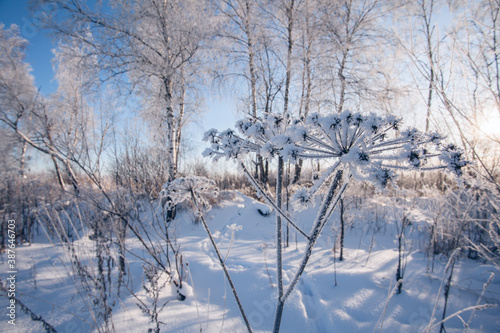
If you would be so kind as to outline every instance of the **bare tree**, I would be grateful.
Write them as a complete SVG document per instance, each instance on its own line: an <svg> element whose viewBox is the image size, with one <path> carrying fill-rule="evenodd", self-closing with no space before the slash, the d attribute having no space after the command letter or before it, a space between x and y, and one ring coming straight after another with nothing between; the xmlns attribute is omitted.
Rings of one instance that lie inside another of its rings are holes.
<svg viewBox="0 0 500 333"><path fill-rule="evenodd" d="M434 7L434 0L427 1L421 0L418 4L420 11L420 15L418 15L422 21L423 30L426 42L426 50L428 65L428 69L429 73L428 75L429 81L427 103L427 111L425 121L425 130L428 131L430 127L430 123L432 100L433 93L434 87L435 76L434 69L434 53L435 49L433 45L433 35L435 35L435 25L432 24L432 18Z"/></svg>
<svg viewBox="0 0 500 333"><path fill-rule="evenodd" d="M3 25L0 25L0 39L1 47L0 54L1 58L0 63L0 120L9 127L9 123L15 127L27 128L27 124L20 121L20 118L30 111L27 109L31 106L36 95L36 90L34 86L33 78L30 73L31 69L29 65L25 62L25 50L27 43L20 35L17 26L13 26L9 29L5 29ZM3 172L10 170L17 170L22 178L25 178L26 158L26 142L18 139L6 128L2 127L3 136L6 140L2 140L2 148L5 158ZM14 163L10 158L16 159L19 158L19 163ZM17 150L18 154L13 153Z"/></svg>
<svg viewBox="0 0 500 333"><path fill-rule="evenodd" d="M387 68L383 66L384 62L385 50L389 50L382 23L397 6L382 0L359 1L355 0L345 0L336 2L323 1L319 10L321 22L322 42L328 45L325 64L322 71L326 74L323 85L328 83L330 96L326 102L340 112L348 108L357 108L368 107L372 109L383 109L381 104L378 100L388 94L394 89L388 75Z"/></svg>
<svg viewBox="0 0 500 333"><path fill-rule="evenodd" d="M312 104L314 83L317 75L314 70L315 64L321 55L322 48L319 42L320 32L317 12L318 4L318 0L306 0L302 8L300 15L301 18L298 23L298 28L300 36L297 44L300 59L301 69L301 85L300 102L298 112L299 118L306 119L311 109ZM304 160L300 159L295 165L294 177L291 183L297 183L300 179Z"/></svg>
<svg viewBox="0 0 500 333"><path fill-rule="evenodd" d="M144 103L146 113L152 121L154 130L161 135L169 165L168 175L170 180L175 178L177 172L179 143L183 121L182 107L176 117L174 101L177 94L183 95L182 91L186 88L183 74L186 66L195 62L196 58L210 34L211 13L203 1L196 0L182 1L177 0L173 1L151 0L140 2L116 0L109 3L106 9L100 3L91 8L86 1L73 1L47 0L40 2L36 8L43 8L43 4L51 3L58 9L56 17L48 15L40 22L60 37L86 46L83 54L72 54L81 58L96 58L99 67L101 80L116 83L138 93Z"/></svg>
<svg viewBox="0 0 500 333"><path fill-rule="evenodd" d="M250 93L248 107L245 111L255 119L259 116L259 91L263 89L263 104L262 109L264 113L271 112L274 99L279 89L278 77L273 69L274 51L272 47L272 36L265 32L267 19L262 18L263 8L260 1L244 0L223 0L221 1L211 1L221 14L224 28L219 32L221 43L221 47L230 65L224 69L225 73L221 72L216 75L221 78L231 76L235 78L244 78L248 86ZM264 160L260 154L256 154L254 175L265 185L268 181L269 175L268 162Z"/></svg>
<svg viewBox="0 0 500 333"><path fill-rule="evenodd" d="M291 88L293 77L295 57L294 56L294 49L297 39L297 28L299 16L301 13L301 9L304 2L303 0L281 0L279 1L271 1L265 6L267 14L271 17L269 24L273 25L270 29L274 30L277 37L277 44L274 48L278 49L283 48L283 55L281 61L285 78L284 86L282 91L283 97L283 114L288 115L292 112L289 108L291 95Z"/></svg>
<svg viewBox="0 0 500 333"><path fill-rule="evenodd" d="M458 50L458 58L463 65L459 68L457 79L465 77L467 81L466 85L458 85L459 89L463 89L465 98L459 98L452 95L449 87L451 83L439 85L443 102L449 114L455 116L454 124L460 127L460 137L467 145L473 158L478 162L478 173L488 181L496 186L499 191L498 178L500 172L498 168L498 161L500 142L499 138L484 128L487 123L495 123L500 116L500 64L498 26L500 22L500 3L496 1L478 1L467 10L452 35L454 44Z"/></svg>
<svg viewBox="0 0 500 333"><path fill-rule="evenodd" d="M250 107L249 112L253 117L257 117L257 101L258 79L256 64L256 56L258 48L258 43L261 33L262 28L259 22L259 9L258 2L247 0L223 0L221 1L211 1L217 9L221 13L225 28L220 33L224 44L225 51L229 54L230 62L237 69L237 73L246 79L248 82L250 90Z"/></svg>
<svg viewBox="0 0 500 333"><path fill-rule="evenodd" d="M53 122L59 120L49 114L46 102L37 92L34 86L33 79L30 73L31 67L23 60L27 41L20 37L18 29L14 27L5 31L1 26L2 60L0 64L2 71L0 78L0 91L2 103L0 107L0 121L14 132L17 137L23 144L23 151L25 151L24 145L26 144L39 151L50 156L54 164L60 186L64 187L64 182L57 163L63 164L75 190L78 191L78 181L71 165L69 157L63 149L57 145L54 139L55 132L61 129Z"/></svg>
<svg viewBox="0 0 500 333"><path fill-rule="evenodd" d="M426 46L423 57L427 60L422 62L422 56L419 51L401 42L412 63L412 68L426 81L426 87L418 92L426 98L427 115L439 121L438 129L452 133L465 148L470 157L478 162L474 168L479 176L494 184L498 184L495 171L498 157L498 139L483 129L483 125L497 116L498 106L495 80L500 76L496 63L497 38L495 29L499 4L489 1L479 2L460 10L459 17L442 28L441 35L446 36L450 42L445 44L445 39L439 39L431 21L433 8L438 2L420 2L420 14ZM439 115L430 113L432 103L434 110L445 110ZM487 140L488 148L484 150L484 145Z"/></svg>

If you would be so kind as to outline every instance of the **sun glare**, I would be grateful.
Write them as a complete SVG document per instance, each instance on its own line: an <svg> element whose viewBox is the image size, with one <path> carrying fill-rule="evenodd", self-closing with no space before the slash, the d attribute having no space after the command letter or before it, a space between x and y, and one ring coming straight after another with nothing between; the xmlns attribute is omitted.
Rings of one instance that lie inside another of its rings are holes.
<svg viewBox="0 0 500 333"><path fill-rule="evenodd" d="M479 128L481 132L490 137L496 138L500 138L500 115L491 115L486 119L482 120L479 124Z"/></svg>

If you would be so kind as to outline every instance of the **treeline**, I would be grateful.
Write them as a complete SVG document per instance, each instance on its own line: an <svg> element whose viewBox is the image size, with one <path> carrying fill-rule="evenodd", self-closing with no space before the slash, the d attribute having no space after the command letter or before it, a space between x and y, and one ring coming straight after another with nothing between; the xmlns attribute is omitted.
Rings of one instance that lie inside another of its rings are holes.
<svg viewBox="0 0 500 333"><path fill-rule="evenodd" d="M112 175L116 184L129 183L148 192L158 191L144 173L155 171L158 183L177 178L180 162L186 155L185 127L200 116L204 99L220 94L235 96L235 107L242 115L255 118L274 112L305 119L313 112L340 113L345 110L397 115L423 130L437 131L451 136L477 164L476 171L492 183L498 175L498 141L492 125L499 121L500 84L497 29L498 4L490 1L371 1L273 0L257 1L233 0L146 1L140 2L116 0L97 4L47 0L38 2L32 9L37 26L51 33L57 46L54 60L58 90L45 97L37 91L24 56L27 45L18 28L2 28L2 104L0 117L11 159L8 165L16 165L21 175L27 171L27 157L35 150L46 157L60 187L78 192L80 182L103 183L102 177ZM256 155L255 163L260 180L266 182L270 167L266 160ZM302 160L293 167L292 181L299 181Z"/></svg>

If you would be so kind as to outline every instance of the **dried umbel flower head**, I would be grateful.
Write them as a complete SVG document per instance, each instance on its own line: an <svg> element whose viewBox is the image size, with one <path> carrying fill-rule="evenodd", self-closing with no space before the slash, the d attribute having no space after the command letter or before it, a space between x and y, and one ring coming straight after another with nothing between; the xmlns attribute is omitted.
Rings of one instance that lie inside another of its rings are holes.
<svg viewBox="0 0 500 333"><path fill-rule="evenodd" d="M402 130L400 120L393 116L379 116L375 114L364 114L345 111L339 114L312 114L305 121L289 119L280 115L269 114L262 118L250 119L236 123L238 130L227 130L219 133L215 130L208 131L204 138L212 144L203 154L216 160L223 156L229 159L238 159L250 153L258 153L263 157L269 159L279 156L286 161L294 162L299 159L308 159L323 160L336 168L329 168L327 177L319 177L326 180L339 169L346 170L345 174L370 183L380 188L384 188L395 179L397 170L424 170L444 169L459 176L467 163L461 150L457 146L443 143L444 137L436 133L423 133L414 128ZM295 198L302 204L309 204L310 196L303 191Z"/></svg>
<svg viewBox="0 0 500 333"><path fill-rule="evenodd" d="M193 199L196 205L199 209L204 208L207 210L211 209L210 200L211 199L218 196L219 191L214 181L204 177L191 176L189 177L182 177L166 183L160 193L161 201L169 208L181 203L186 200Z"/></svg>

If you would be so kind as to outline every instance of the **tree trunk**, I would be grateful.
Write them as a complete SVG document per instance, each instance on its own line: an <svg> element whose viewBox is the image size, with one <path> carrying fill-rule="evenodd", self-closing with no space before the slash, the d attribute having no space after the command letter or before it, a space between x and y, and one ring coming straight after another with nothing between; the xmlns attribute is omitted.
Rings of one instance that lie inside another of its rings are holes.
<svg viewBox="0 0 500 333"><path fill-rule="evenodd" d="M297 183L300 179L303 164L303 160L301 159L299 159L295 165L294 177L292 182L293 184Z"/></svg>
<svg viewBox="0 0 500 333"><path fill-rule="evenodd" d="M295 1L291 0L290 6L286 9L286 13L288 21L287 30L287 51L286 74L285 82L284 101L284 105L283 114L286 116L289 112L288 107L289 109L289 93L291 81L292 68L291 68L293 45L293 39L292 35L294 22L294 7Z"/></svg>
<svg viewBox="0 0 500 333"><path fill-rule="evenodd" d="M177 118L176 126L175 145L175 153L174 151L175 157L175 170L179 169L178 168L179 159L181 142L182 129L185 110L185 98L186 90L185 83L184 81L181 85L181 89L179 107L179 114ZM183 73L183 70L180 71Z"/></svg>
<svg viewBox="0 0 500 333"><path fill-rule="evenodd" d="M168 180L169 182L173 181L176 177L177 170L176 165L177 165L176 158L176 135L175 130L172 91L173 93L173 84L172 77L164 77L165 93L166 110L167 126L167 134L166 132L168 148L167 146L168 172ZM169 222L174 219L176 215L176 209L175 205L170 205L169 200L171 203L171 198L167 197L166 199L168 206L166 213L166 217Z"/></svg>
<svg viewBox="0 0 500 333"><path fill-rule="evenodd" d="M58 183L63 191L65 190L65 183L60 171L56 158L52 155L51 156L52 162L53 162L56 174L56 178L58 182Z"/></svg>
<svg viewBox="0 0 500 333"><path fill-rule="evenodd" d="M347 57L350 49L346 49L343 53L340 67L338 72L338 76L341 83L339 105L338 103L337 112L340 113L342 112L344 108L346 89L347 85L346 78L344 73L346 64Z"/></svg>
<svg viewBox="0 0 500 333"><path fill-rule="evenodd" d="M257 100L256 75L255 64L254 60L255 56L253 41L253 37L251 27L252 24L251 19L251 0L247 0L245 4L245 9L246 11L244 19L244 26L245 32L247 39L247 49L249 72L250 76L251 96L251 113L254 118L258 117L257 116Z"/></svg>
<svg viewBox="0 0 500 333"><path fill-rule="evenodd" d="M66 169L66 171L69 177L74 190L77 195L79 192L79 184L76 176L71 165L69 160L65 160L64 162Z"/></svg>
<svg viewBox="0 0 500 333"><path fill-rule="evenodd" d="M310 107L311 94L312 88L311 75L311 71L310 67L311 63L311 58L312 38L309 23L309 1L306 1L307 12L305 16L305 35L303 35L303 42L305 46L305 53L303 62L304 66L302 77L302 84L301 105L299 111L299 116L305 121L308 115ZM303 165L303 161L301 158L295 165L295 172L293 180L294 185L300 180Z"/></svg>
<svg viewBox="0 0 500 333"><path fill-rule="evenodd" d="M251 27L251 0L247 0L245 4L246 13L245 14L244 24L244 28L247 39L247 45L248 67L250 80L251 98L251 115L254 120L257 118L257 78L255 64L255 54L253 41L253 37ZM265 185L267 182L265 175L263 162L260 154L257 154L255 163L256 167L255 172L255 179L258 179Z"/></svg>
<svg viewBox="0 0 500 333"><path fill-rule="evenodd" d="M168 181L173 181L176 177L176 160L175 127L174 120L173 101L172 94L173 88L173 84L172 77L168 77L164 78L165 92L166 111L167 129L167 140L168 146L167 150L168 166Z"/></svg>
<svg viewBox="0 0 500 333"><path fill-rule="evenodd" d="M27 142L25 141L23 141L22 148L21 148L20 167L20 175L21 179L24 179L26 176L26 167L25 158L27 147Z"/></svg>
<svg viewBox="0 0 500 333"><path fill-rule="evenodd" d="M433 0L431 0L429 6L429 13L425 7L425 3L424 0L421 4L422 10L422 16L424 20L426 38L427 46L427 56L428 58L430 71L429 72L429 81L427 103L427 109L425 127L425 131L429 131L430 125L431 108L434 83L435 76L434 71L434 64L432 42L432 37L433 29L430 28L433 9Z"/></svg>

